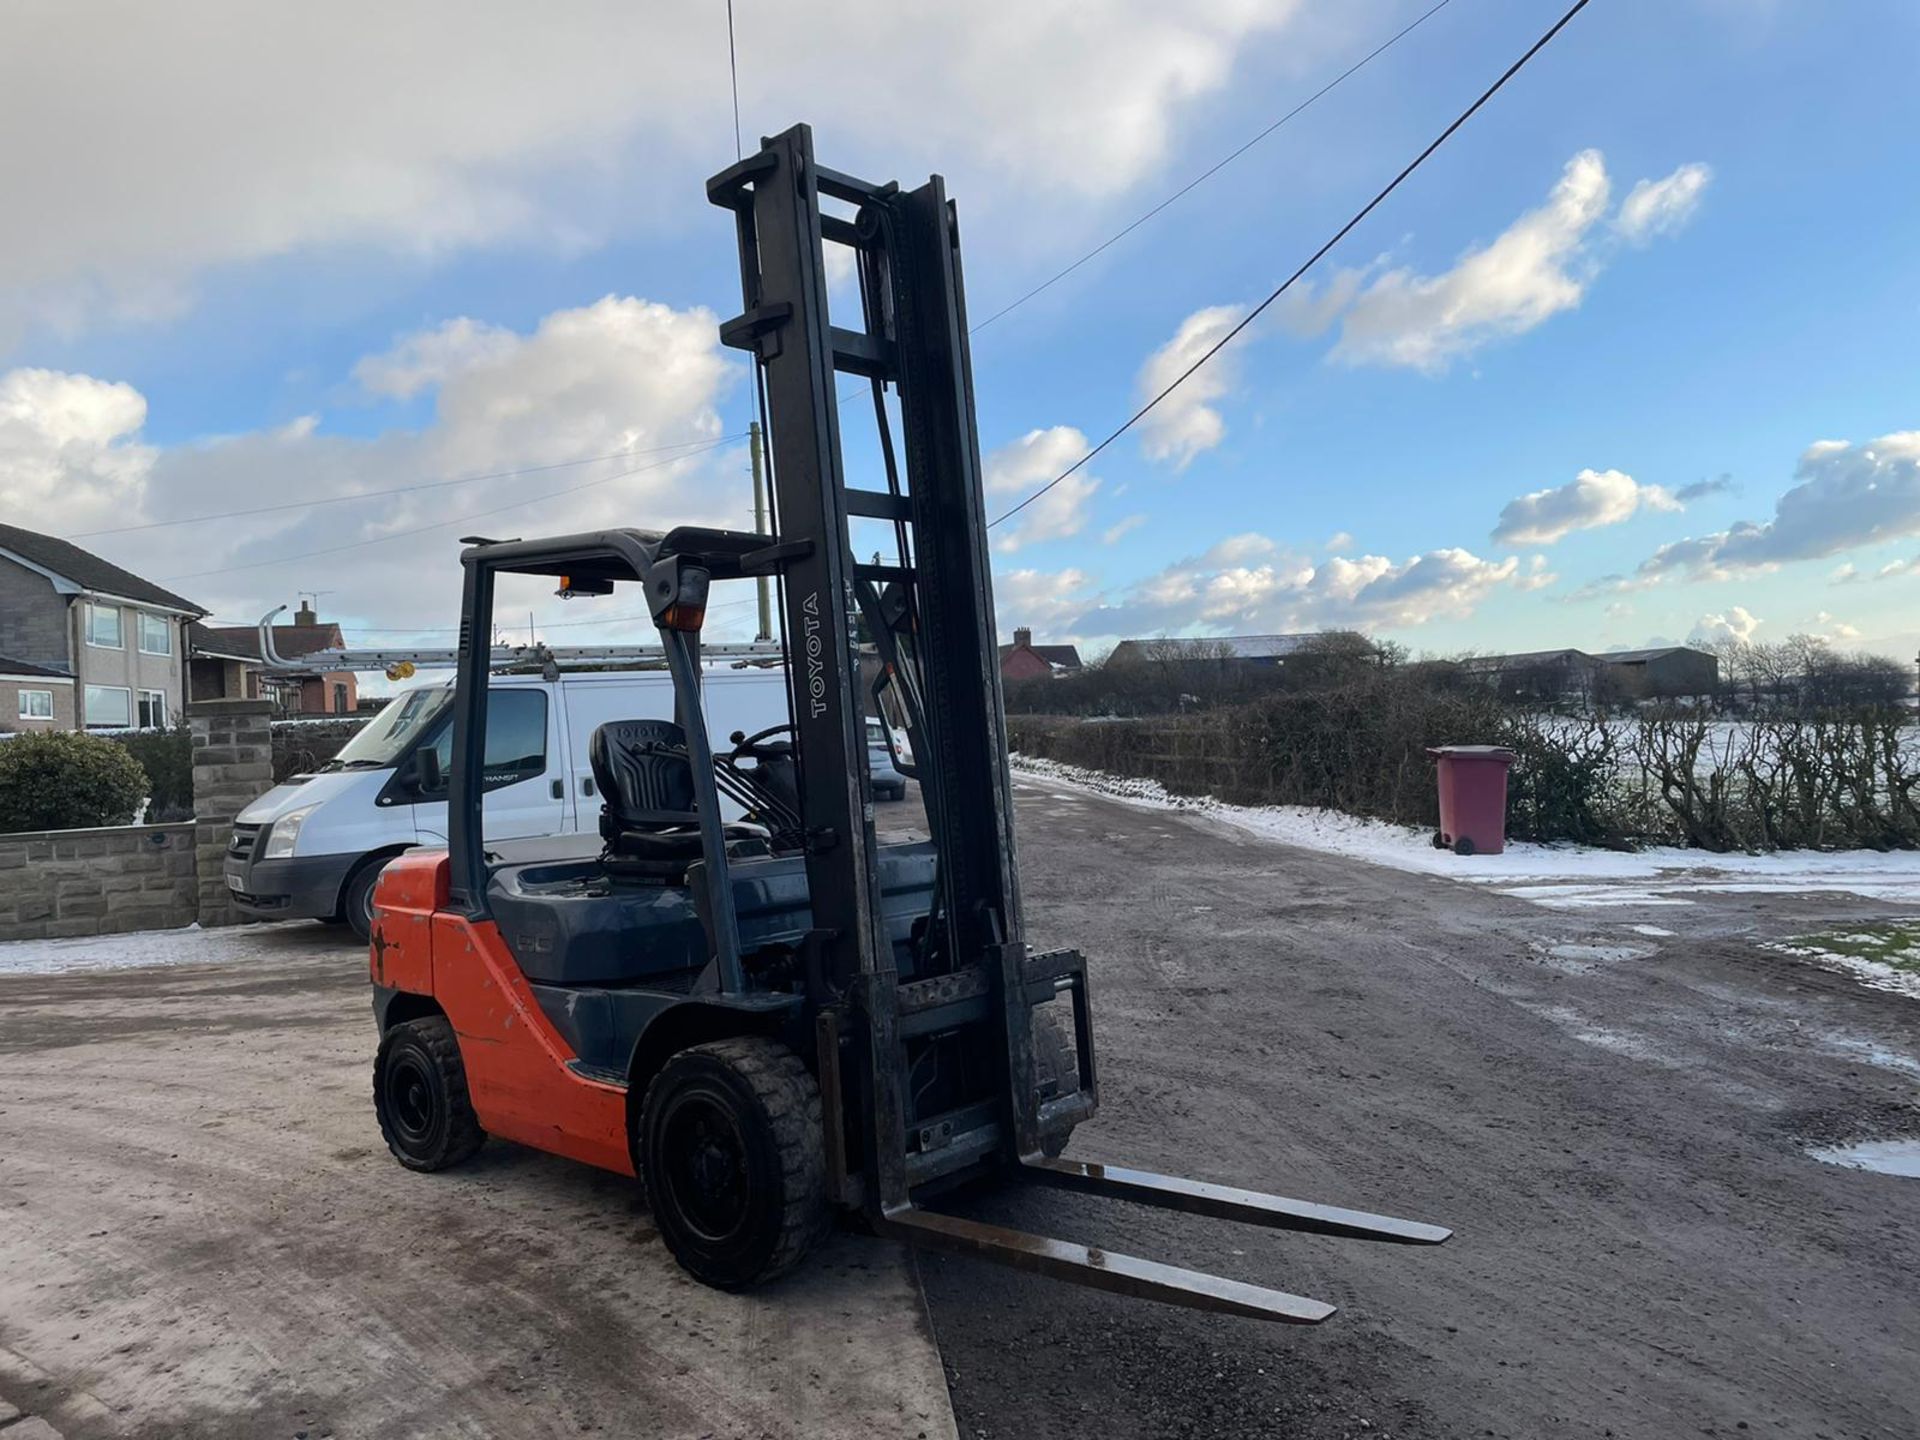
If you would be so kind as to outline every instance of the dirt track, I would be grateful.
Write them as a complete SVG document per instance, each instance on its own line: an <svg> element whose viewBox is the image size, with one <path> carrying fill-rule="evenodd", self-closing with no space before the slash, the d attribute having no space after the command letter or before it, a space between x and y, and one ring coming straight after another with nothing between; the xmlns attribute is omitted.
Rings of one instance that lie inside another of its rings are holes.
<svg viewBox="0 0 1920 1440"><path fill-rule="evenodd" d="M943 1257L921 1260L962 1435L994 1437L1328 1436L1913 1437L1920 1427L1920 1181L1839 1169L1807 1158L1804 1142L1920 1129L1920 1006L1753 949L1750 940L1889 911L1845 897L1703 897L1695 907L1567 912L1258 842L1209 825L1022 783L1022 864L1035 942L1077 944L1094 958L1104 1111L1069 1148L1073 1157L1120 1161L1455 1225L1457 1240L1435 1251L1270 1234L1034 1191L975 1202L980 1216L1202 1266L1339 1303L1343 1311L1320 1329L1293 1330L1134 1305ZM1639 946L1633 959L1535 946ZM1650 940L1630 927L1652 918L1676 936Z"/></svg>
<svg viewBox="0 0 1920 1440"><path fill-rule="evenodd" d="M1023 863L1036 942L1078 944L1093 957L1105 1108L1069 1151L1454 1224L1459 1238L1438 1252L1272 1235L1049 1192L963 1200L982 1216L1273 1284L1342 1305L1326 1327L1287 1330L1122 1301L938 1256L920 1263L963 1437L1683 1436L1910 1437L1920 1433L1920 1182L1825 1167L1804 1156L1805 1143L1920 1129L1920 1006L1754 949L1751 941L1888 911L1841 897L1717 897L1687 908L1566 912L1273 846L1197 822L1022 784ZM899 1252L848 1237L795 1287L739 1302L690 1287L664 1259L629 1184L501 1145L449 1177L402 1173L380 1150L365 1098L373 1040L358 957L319 926L259 931L260 964L0 980L0 1400L30 1400L76 1440L97 1436L719 1435L942 1435L941 1377ZM1678 934L1652 940L1631 930L1650 917Z"/></svg>

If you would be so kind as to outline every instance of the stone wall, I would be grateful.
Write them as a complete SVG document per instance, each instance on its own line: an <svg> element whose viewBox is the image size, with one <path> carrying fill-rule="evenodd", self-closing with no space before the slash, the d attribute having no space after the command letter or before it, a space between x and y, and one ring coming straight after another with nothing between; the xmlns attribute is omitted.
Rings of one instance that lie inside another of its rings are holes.
<svg viewBox="0 0 1920 1440"><path fill-rule="evenodd" d="M195 825L179 824L0 834L0 940L72 937L186 926L195 920L199 904L196 879Z"/></svg>
<svg viewBox="0 0 1920 1440"><path fill-rule="evenodd" d="M270 700L222 699L194 703L187 708L193 744L195 827L199 896L199 922L206 927L238 924L247 919L232 905L223 874L224 858L236 814L273 785Z"/></svg>

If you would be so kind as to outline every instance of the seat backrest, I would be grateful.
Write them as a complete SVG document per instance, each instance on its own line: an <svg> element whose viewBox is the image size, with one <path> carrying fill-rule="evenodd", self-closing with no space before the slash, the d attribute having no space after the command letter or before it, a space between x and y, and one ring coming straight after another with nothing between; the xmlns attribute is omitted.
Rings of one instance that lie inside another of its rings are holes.
<svg viewBox="0 0 1920 1440"><path fill-rule="evenodd" d="M697 824L692 768L687 755L685 730L673 722L653 718L604 723L595 729L589 741L589 761L603 800L606 819L618 830Z"/></svg>

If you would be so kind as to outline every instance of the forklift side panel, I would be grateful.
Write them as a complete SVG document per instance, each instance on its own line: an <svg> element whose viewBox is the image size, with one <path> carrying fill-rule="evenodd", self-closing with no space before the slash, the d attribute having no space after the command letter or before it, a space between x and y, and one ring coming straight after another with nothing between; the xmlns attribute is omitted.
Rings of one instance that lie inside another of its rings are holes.
<svg viewBox="0 0 1920 1440"><path fill-rule="evenodd" d="M435 912L446 905L448 893L448 856L443 850L405 852L386 864L375 889L375 917L369 952L370 975L375 986L420 995L433 995L431 922Z"/></svg>
<svg viewBox="0 0 1920 1440"><path fill-rule="evenodd" d="M435 995L457 1034L474 1110L487 1133L627 1175L635 1174L626 1135L625 1087L585 1077L569 1066L575 1056L541 1009L494 923L443 912L433 920Z"/></svg>

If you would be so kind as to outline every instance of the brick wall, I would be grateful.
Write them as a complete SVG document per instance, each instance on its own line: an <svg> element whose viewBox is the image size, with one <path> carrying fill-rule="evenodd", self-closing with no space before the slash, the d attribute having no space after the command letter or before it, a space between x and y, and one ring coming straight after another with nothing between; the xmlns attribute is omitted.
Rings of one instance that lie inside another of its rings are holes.
<svg viewBox="0 0 1920 1440"><path fill-rule="evenodd" d="M198 908L194 824L179 824L0 834L0 940L68 937L181 927L194 922Z"/></svg>
<svg viewBox="0 0 1920 1440"><path fill-rule="evenodd" d="M187 708L193 744L195 828L199 884L199 922L208 927L241 923L246 919L232 905L222 869L235 815L273 785L271 702L264 700L224 699L193 703Z"/></svg>

